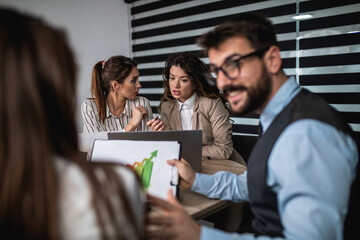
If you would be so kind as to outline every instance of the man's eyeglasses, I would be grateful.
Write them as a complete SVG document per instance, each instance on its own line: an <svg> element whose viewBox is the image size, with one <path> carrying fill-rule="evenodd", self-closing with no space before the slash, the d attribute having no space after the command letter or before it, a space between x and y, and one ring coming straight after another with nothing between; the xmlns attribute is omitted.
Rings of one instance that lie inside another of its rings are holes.
<svg viewBox="0 0 360 240"><path fill-rule="evenodd" d="M255 51L246 55L242 56L238 54L235 54L228 57L220 67L217 67L213 65L210 65L209 68L211 73L216 75L217 76L220 70L225 74L225 76L232 80L236 79L240 74L241 70L240 60L247 58L251 56L263 56L263 54L271 47L267 47Z"/></svg>

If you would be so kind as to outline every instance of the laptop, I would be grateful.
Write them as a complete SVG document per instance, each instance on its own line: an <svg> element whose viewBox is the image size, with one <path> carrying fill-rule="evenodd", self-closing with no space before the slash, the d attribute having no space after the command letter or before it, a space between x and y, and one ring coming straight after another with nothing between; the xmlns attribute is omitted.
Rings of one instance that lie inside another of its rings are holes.
<svg viewBox="0 0 360 240"><path fill-rule="evenodd" d="M137 132L108 132L108 139L129 140L141 140L164 141L176 141L181 142L181 155L192 167L196 172L201 172L202 168L202 130L184 130L180 131L170 130L165 131L159 131Z"/></svg>
<svg viewBox="0 0 360 240"><path fill-rule="evenodd" d="M85 153L91 153L94 141L94 140L98 139L107 140L108 138L107 132L94 132L92 133L78 133L78 139L79 147L79 151Z"/></svg>

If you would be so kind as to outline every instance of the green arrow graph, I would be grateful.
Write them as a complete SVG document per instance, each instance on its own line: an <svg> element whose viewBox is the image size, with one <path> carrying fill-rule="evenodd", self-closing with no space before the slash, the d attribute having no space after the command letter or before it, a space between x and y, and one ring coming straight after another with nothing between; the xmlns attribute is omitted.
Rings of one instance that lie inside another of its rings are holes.
<svg viewBox="0 0 360 240"><path fill-rule="evenodd" d="M153 163L152 159L156 157L157 155L158 150L156 150L152 152L149 158L145 158L140 162L142 163L136 162L132 165L130 165L140 177L145 188L148 188L150 184L151 177L153 165Z"/></svg>

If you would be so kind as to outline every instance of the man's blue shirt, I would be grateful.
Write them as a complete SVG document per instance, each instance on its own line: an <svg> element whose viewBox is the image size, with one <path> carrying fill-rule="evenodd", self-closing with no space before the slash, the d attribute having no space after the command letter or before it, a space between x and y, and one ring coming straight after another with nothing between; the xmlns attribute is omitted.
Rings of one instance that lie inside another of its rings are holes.
<svg viewBox="0 0 360 240"><path fill-rule="evenodd" d="M294 122L285 129L275 143L268 160L268 169L267 184L278 196L278 210L284 229L284 235L286 239L342 239L343 233L343 223L346 216L351 184L355 177L358 154L356 144L352 138L332 126L313 119L307 119ZM225 172L219 172L213 175L197 174L192 189L209 197L235 201L248 201L247 172L237 175ZM294 77L290 77L271 100L259 117L264 133L275 118L301 90ZM213 228L202 226L201 239L254 239L254 235L246 234L226 233ZM260 236L256 239L271 239L270 237Z"/></svg>

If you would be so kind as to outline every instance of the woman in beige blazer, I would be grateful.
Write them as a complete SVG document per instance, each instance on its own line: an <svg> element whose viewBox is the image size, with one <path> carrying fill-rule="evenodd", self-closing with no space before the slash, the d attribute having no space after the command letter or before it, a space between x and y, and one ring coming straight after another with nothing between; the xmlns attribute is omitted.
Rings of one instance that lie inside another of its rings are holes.
<svg viewBox="0 0 360 240"><path fill-rule="evenodd" d="M147 122L153 131L166 130L202 130L202 155L203 159L230 159L245 165L245 161L233 147L232 138L232 126L230 122L229 111L224 101L217 88L209 85L207 78L212 78L205 64L196 56L189 53L171 54L166 61L163 71L163 80L164 94L162 98L158 109L161 119L155 118Z"/></svg>

